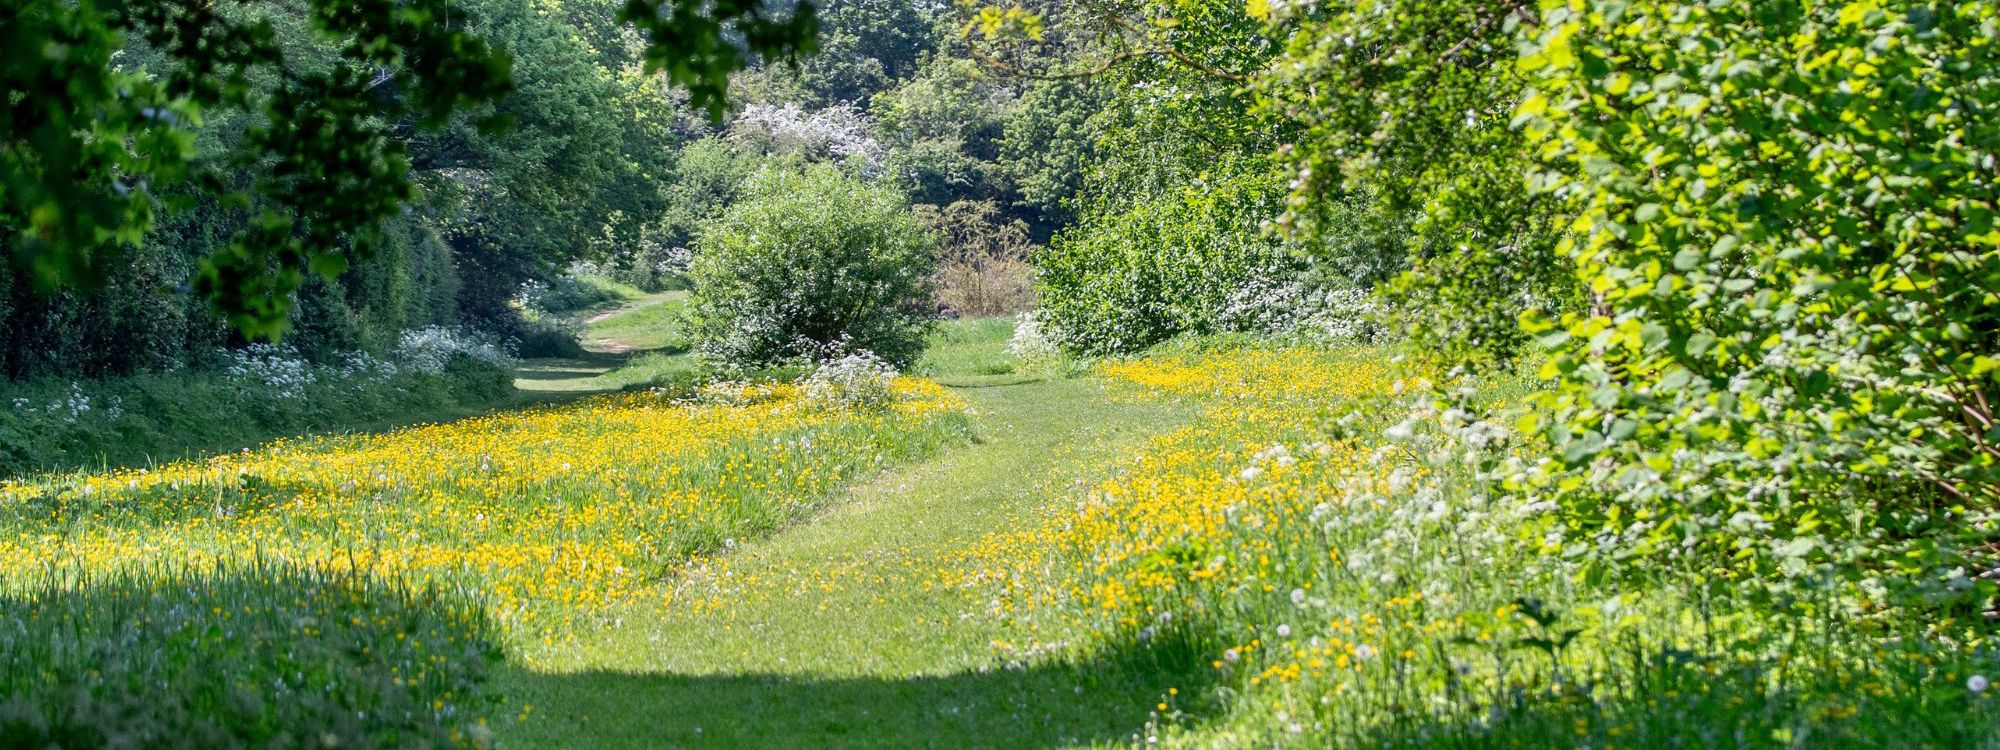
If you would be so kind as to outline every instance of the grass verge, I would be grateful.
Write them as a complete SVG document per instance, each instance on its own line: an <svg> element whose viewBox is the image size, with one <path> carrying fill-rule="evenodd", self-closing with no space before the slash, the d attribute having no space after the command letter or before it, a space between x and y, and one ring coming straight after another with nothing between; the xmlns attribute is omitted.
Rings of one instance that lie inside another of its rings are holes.
<svg viewBox="0 0 2000 750"><path fill-rule="evenodd" d="M1377 351L1191 347L1102 366L1104 375L1131 385L1130 398L1183 400L1205 409L1206 419L1159 439L1125 474L1082 491L1039 524L985 538L945 585L980 590L988 604L977 614L1006 624L998 657L1037 667L1101 662L1109 653L1149 674L1169 674L1190 649L1199 654L1199 671L1152 695L1146 733L1168 746L1441 747L1990 747L2000 740L2000 710L1985 683L2000 667L1991 623L1942 611L1842 612L1831 597L1775 603L1719 585L1692 587L1662 574L1646 585L1606 584L1549 543L1549 516L1541 509L1482 491L1485 450L1505 450L1507 427L1477 419L1480 403L1519 397L1528 384L1498 382L1439 398ZM1157 667L1133 654L1163 651Z"/></svg>
<svg viewBox="0 0 2000 750"><path fill-rule="evenodd" d="M148 374L99 381L10 383L0 410L0 477L39 471L155 466L212 453L235 450L275 438L327 431L376 431L422 422L468 417L513 403L515 394L505 367L459 357L440 372L355 373L345 368L308 366L280 385L220 372Z"/></svg>

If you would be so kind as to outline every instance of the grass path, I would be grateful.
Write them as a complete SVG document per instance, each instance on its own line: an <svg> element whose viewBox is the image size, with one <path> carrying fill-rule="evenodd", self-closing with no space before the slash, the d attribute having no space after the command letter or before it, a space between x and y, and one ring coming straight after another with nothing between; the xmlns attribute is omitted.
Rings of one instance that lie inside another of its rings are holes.
<svg viewBox="0 0 2000 750"><path fill-rule="evenodd" d="M514 746L585 748L726 747L1051 747L1121 738L1141 725L1157 685L1104 685L1097 681L1132 670L1014 669L992 663L989 644L1001 633L961 591L931 586L940 567L985 534L1026 522L1043 505L1070 497L1073 484L1102 477L1142 442L1188 418L1170 405L1112 403L1094 378L998 384L960 390L976 411L981 440L922 464L899 468L862 485L824 515L759 542L749 543L678 580L664 583L660 603L634 610L597 638L537 655L539 668L512 668L499 679L511 705L532 705L528 719L507 733Z"/></svg>
<svg viewBox="0 0 2000 750"><path fill-rule="evenodd" d="M614 391L624 386L686 365L684 346L677 345L672 316L686 303L687 291L670 291L641 296L608 308L596 308L578 313L582 357L525 359L516 370L515 387L525 392L557 397ZM635 370L631 377L621 377L621 370Z"/></svg>

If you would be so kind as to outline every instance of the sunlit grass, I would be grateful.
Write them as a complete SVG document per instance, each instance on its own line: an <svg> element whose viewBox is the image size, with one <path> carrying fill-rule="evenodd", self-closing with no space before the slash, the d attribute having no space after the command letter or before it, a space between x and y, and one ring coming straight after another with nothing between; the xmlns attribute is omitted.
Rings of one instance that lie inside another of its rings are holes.
<svg viewBox="0 0 2000 750"><path fill-rule="evenodd" d="M371 436L276 443L259 451L142 471L46 476L0 484L0 569L67 569L103 573L201 561L338 561L377 576L432 582L482 599L500 623L520 633L545 635L627 599L688 555L767 530L820 503L850 478L890 463L927 454L962 438L965 428L957 400L931 384L899 382L900 402L880 411L835 411L808 405L791 385L749 386L715 400L690 401L644 392Z"/></svg>
<svg viewBox="0 0 2000 750"><path fill-rule="evenodd" d="M687 351L688 341L682 333L679 317L685 306L688 292L676 291L641 297L638 302L587 324L585 344L614 344L620 348L669 354L677 354Z"/></svg>
<svg viewBox="0 0 2000 750"><path fill-rule="evenodd" d="M1590 582L1583 569L1542 544L1545 516L1486 490L1475 474L1481 446L1502 444L1507 427L1479 421L1457 404L1436 401L1418 375L1390 367L1385 351L1191 347L1100 365L1099 372L1134 389L1127 399L1189 399L1205 408L1205 419L1155 440L1116 477L1079 491L1037 525L991 535L970 549L963 564L941 569L941 585L986 591L984 616L1010 624L996 658L1029 663L1097 661L1105 655L1162 649L1163 658L1140 670L1170 670L1190 646L1203 655L1157 696L1151 728L1165 744L1204 747L1291 741L1307 747L1686 747L1741 746L1972 747L2000 741L2000 710L1980 679L2000 671L1989 625L1939 613L1888 620L1768 619L1756 614L1771 605L1721 589L1703 594L1670 585L1618 588ZM1453 396L1469 403L1524 393L1526 384L1502 381Z"/></svg>

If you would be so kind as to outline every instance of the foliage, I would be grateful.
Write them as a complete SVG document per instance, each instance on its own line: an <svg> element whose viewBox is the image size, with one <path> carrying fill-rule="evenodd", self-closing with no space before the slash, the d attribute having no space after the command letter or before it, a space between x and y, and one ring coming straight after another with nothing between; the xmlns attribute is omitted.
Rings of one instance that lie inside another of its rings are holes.
<svg viewBox="0 0 2000 750"><path fill-rule="evenodd" d="M572 266L568 271L547 281L533 280L522 285L514 302L524 310L538 316L579 311L636 298L641 295L641 291L620 283L600 274L601 268Z"/></svg>
<svg viewBox="0 0 2000 750"><path fill-rule="evenodd" d="M1566 541L1612 560L1653 559L1714 580L1816 577L1828 561L1878 600L1884 588L1958 586L1985 608L1995 591L1964 581L1962 554L1995 539L2000 460L1993 405L2000 402L2000 229L1996 229L1994 161L2000 151L2000 79L1993 76L1997 9L1992 3L1729 4L1603 3L1549 9L1520 63L1535 88L1519 110L1542 166L1534 184L1580 209L1565 250L1599 302L1593 309L1525 321L1553 350L1544 372L1558 383L1544 401L1544 428L1558 462L1516 480L1523 490L1560 499L1571 525Z"/></svg>
<svg viewBox="0 0 2000 750"><path fill-rule="evenodd" d="M721 138L709 137L689 143L678 152L673 182L665 190L666 208L654 228L646 249L656 254L670 256L677 250L684 252L695 246L702 226L722 213L725 208L739 199L743 185L759 168L761 155L737 151L730 142ZM682 262L680 271L686 271L686 264Z"/></svg>
<svg viewBox="0 0 2000 750"><path fill-rule="evenodd" d="M1386 364L1386 350L1237 346L1205 341L1099 365L1099 372L1135 391L1125 398L1191 401L1204 416L1145 445L1111 479L1076 489L1073 503L1054 503L1033 525L994 532L938 571L939 587L972 587L981 616L1007 624L995 658L1020 661L1031 672L1054 660L1090 664L1108 654L1135 654L1095 685L1159 685L1145 731L1165 747L1202 747L1272 739L1304 747L1403 748L1798 746L1802 738L1855 747L1978 747L2000 740L1987 679L1999 666L1988 625L1885 615L1865 624L1818 618L1764 619L1765 602L1751 590L1677 588L1664 574L1646 588L1584 576L1582 562L1543 553L1540 537L1556 521L1545 505L1527 496L1490 494L1481 457L1517 451L1514 431L1486 414L1525 393L1527 384L1505 379L1437 391Z"/></svg>
<svg viewBox="0 0 2000 750"><path fill-rule="evenodd" d="M1261 110L1299 124L1300 132L1283 154L1297 164L1293 198L1279 224L1312 235L1395 232L1413 224L1407 255L1386 270L1403 273L1388 290L1400 324L1420 350L1457 363L1505 362L1521 355L1531 338L1517 324L1523 310L1563 310L1574 306L1580 290L1556 244L1564 231L1563 208L1551 195L1524 190L1521 177L1534 164L1523 134L1512 126L1514 107L1523 97L1524 77L1514 69L1515 31L1536 21L1532 2L1431 2L1427 0L1384 0L1351 4L1272 3L1262 6L1288 40L1282 61L1257 79Z"/></svg>
<svg viewBox="0 0 2000 750"><path fill-rule="evenodd" d="M1032 272L1027 261L1034 248L1028 237L1027 225L1019 220L1005 221L993 201L957 201L941 209L926 205L917 205L917 216L939 236L936 294L940 306L959 315L992 316L1018 312L1027 309L1033 301Z"/></svg>
<svg viewBox="0 0 2000 750"><path fill-rule="evenodd" d="M143 465L210 451L231 450L273 438L309 431L345 430L459 416L505 402L513 395L511 361L484 340L458 332L429 328L409 332L387 360L356 351L324 364L311 362L290 346L255 345L230 353L213 366L173 373L143 374L92 382L37 380L12 384L0 409L0 475L73 467Z"/></svg>
<svg viewBox="0 0 2000 750"><path fill-rule="evenodd" d="M15 592L0 598L0 709L0 743L10 747L264 748L278 746L312 746L476 748L490 745L494 735L484 722L492 700L484 685L487 669L500 657L491 623L479 609L450 597L332 566L306 567L260 561L242 565L189 563L144 574L28 574L8 582Z"/></svg>
<svg viewBox="0 0 2000 750"><path fill-rule="evenodd" d="M1047 237L1047 227L1073 219L1068 205L1073 197L1082 192L1084 173L1097 156L1094 134L1089 125L1092 115L1100 110L1105 93L1102 87L1091 86L1073 79L1055 79L1030 83L1004 122L998 157L1016 186L1022 202L1037 209L1036 224L1045 229L1036 237Z"/></svg>
<svg viewBox="0 0 2000 750"><path fill-rule="evenodd" d="M370 253L381 225L415 197L405 130L446 124L458 112L499 101L513 86L508 57L448 20L452 8L443 2L351 4L313 2L298 11L181 5L153 0L76 4L37 0L7 11L7 90L21 93L4 122L7 183L0 190L0 226L7 227L13 267L37 290L97 279L154 229L155 202L186 203L185 195L211 198L242 215L203 259L193 285L246 335L274 338L288 327L292 298L310 274L330 279ZM817 19L809 2L779 17L754 0L693 4L632 0L622 14L651 36L642 56L646 67L690 88L694 104L720 114L725 77L745 64L747 52L786 54L810 48ZM232 123L238 136L208 153L197 152L196 135L204 120ZM138 47L136 66L113 62L129 43ZM480 127L503 124L515 113L488 113Z"/></svg>
<svg viewBox="0 0 2000 750"><path fill-rule="evenodd" d="M1277 268L1291 266L1290 254L1281 241L1258 229L1258 218L1279 212L1280 191L1273 181L1250 173L1216 185L1155 199L1118 214L1092 219L1061 235L1037 259L1038 320L1045 335L1069 351L1091 354L1138 351L1180 334L1216 333L1226 329L1219 317L1242 288Z"/></svg>
<svg viewBox="0 0 2000 750"><path fill-rule="evenodd" d="M800 172L773 168L760 173L746 186L746 197L703 232L691 273L695 288L688 307L689 335L701 357L719 366L742 368L824 359L866 350L897 366L907 366L921 353L930 320L936 238L912 215L903 196L892 189L866 184L825 165Z"/></svg>
<svg viewBox="0 0 2000 750"><path fill-rule="evenodd" d="M937 55L903 86L874 96L870 107L879 121L884 138L894 145L907 145L926 140L950 140L968 144L972 155L992 156L990 144L1000 136L1003 125L1001 118L1011 103L1008 90L972 61Z"/></svg>
<svg viewBox="0 0 2000 750"><path fill-rule="evenodd" d="M813 54L794 65L768 65L755 71L737 86L737 92L747 101L765 104L792 102L814 109L842 104L864 106L872 95L891 88L911 75L921 59L939 43L935 27L936 6L899 0L820 0L818 4L819 29Z"/></svg>
<svg viewBox="0 0 2000 750"><path fill-rule="evenodd" d="M753 104L745 107L731 125L728 137L732 143L757 155L793 157L809 162L850 165L860 171L869 172L879 169L882 155L880 146L871 134L872 125L864 113L852 105L835 105L809 113L793 103L780 106Z"/></svg>
<svg viewBox="0 0 2000 750"><path fill-rule="evenodd" d="M203 261L194 283L238 328L251 335L274 336L284 329L291 296L309 272L329 277L345 269L350 241L365 249L378 224L412 197L404 148L391 134L392 125L441 124L461 107L493 101L511 86L508 61L477 37L439 22L450 8L438 0L401 5L315 2L303 8L303 31L334 43L330 60L313 60L284 45L271 16L246 9L142 1L73 4L40 0L9 6L5 90L17 93L4 123L6 184L0 191L0 226L7 227L13 264L38 290L93 279L119 263L153 226L154 202L184 184L248 211L248 220ZM254 112L235 148L213 159L196 154L194 133L202 119ZM113 62L130 37L146 46L137 69ZM395 95L377 96L378 85Z"/></svg>
<svg viewBox="0 0 2000 750"><path fill-rule="evenodd" d="M940 207L963 200L994 200L1012 189L996 159L1005 113L1014 107L1012 93L971 61L936 55L903 86L874 96L871 106L889 149L887 174L902 183L916 202Z"/></svg>

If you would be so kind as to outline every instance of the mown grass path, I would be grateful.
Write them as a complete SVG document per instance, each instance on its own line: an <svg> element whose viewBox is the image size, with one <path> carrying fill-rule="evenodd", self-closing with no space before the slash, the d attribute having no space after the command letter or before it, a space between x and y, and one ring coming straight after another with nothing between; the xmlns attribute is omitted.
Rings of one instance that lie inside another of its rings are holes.
<svg viewBox="0 0 2000 750"><path fill-rule="evenodd" d="M657 355L662 360L681 358L684 352L673 347L672 315L686 302L688 292L670 291L646 295L607 307L593 308L575 314L575 321L581 328L581 357L526 358L516 370L515 387L526 393L550 397L572 396L617 390L628 383L617 380L613 374L647 355Z"/></svg>
<svg viewBox="0 0 2000 750"><path fill-rule="evenodd" d="M1076 484L1103 477L1148 438L1185 422L1189 415L1170 404L1113 402L1096 378L1004 383L960 389L975 410L981 440L929 461L896 469L855 488L829 511L663 584L659 601L628 611L620 626L536 656L537 668L511 667L498 681L511 706L531 705L526 722L509 717L503 736L511 746L583 748L736 747L1055 747L1120 739L1144 723L1150 699L1162 686L1100 684L1103 675L1132 673L1083 667L1020 669L992 663L991 640L1002 635L965 591L934 586L938 571L960 550L992 532L1026 523L1047 503L1068 501Z"/></svg>

